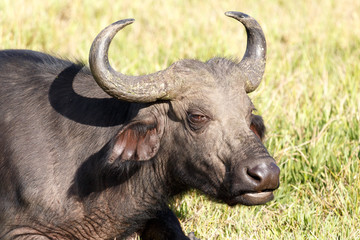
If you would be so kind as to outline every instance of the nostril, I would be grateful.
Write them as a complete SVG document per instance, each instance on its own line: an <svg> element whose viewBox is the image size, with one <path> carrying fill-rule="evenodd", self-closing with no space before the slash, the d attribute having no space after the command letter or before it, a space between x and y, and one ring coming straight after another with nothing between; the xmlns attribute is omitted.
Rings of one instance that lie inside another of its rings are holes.
<svg viewBox="0 0 360 240"><path fill-rule="evenodd" d="M278 187L279 183L279 178L280 170L276 164L274 163L261 163L247 170L247 174L257 183L257 188L262 191L262 190L271 189L275 189Z"/></svg>
<svg viewBox="0 0 360 240"><path fill-rule="evenodd" d="M262 178L261 176L261 172L258 166L254 167L250 169L247 170L247 174L252 177L252 179L256 180L257 181L261 182Z"/></svg>

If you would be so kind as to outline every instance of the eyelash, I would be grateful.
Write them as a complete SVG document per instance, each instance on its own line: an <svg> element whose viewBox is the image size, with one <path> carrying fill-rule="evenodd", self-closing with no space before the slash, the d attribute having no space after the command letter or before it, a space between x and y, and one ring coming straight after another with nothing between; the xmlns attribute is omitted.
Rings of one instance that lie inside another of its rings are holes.
<svg viewBox="0 0 360 240"><path fill-rule="evenodd" d="M208 122L209 118L209 117L200 112L189 112L187 115L187 120L188 118L189 125L191 128L191 129L195 131L200 129Z"/></svg>
<svg viewBox="0 0 360 240"><path fill-rule="evenodd" d="M199 124L200 123L204 122L208 119L205 115L199 114L188 114L188 118L191 123Z"/></svg>

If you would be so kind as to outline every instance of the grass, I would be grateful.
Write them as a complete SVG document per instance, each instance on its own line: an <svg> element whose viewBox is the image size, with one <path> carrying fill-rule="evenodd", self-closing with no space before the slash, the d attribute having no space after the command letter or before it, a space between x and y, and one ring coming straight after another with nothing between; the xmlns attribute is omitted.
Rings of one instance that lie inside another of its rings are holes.
<svg viewBox="0 0 360 240"><path fill-rule="evenodd" d="M268 129L266 145L281 167L281 186L277 192L275 200L264 206L248 207L240 206L232 207L212 202L195 191L175 200L173 208L179 216L185 231L193 231L202 239L360 239L360 233L360 113L360 2L356 0L283 1L279 0L241 1L237 0L219 1L215 0L125 1L65 0L61 1L17 0L1 0L0 5L0 48L25 48L43 51L87 62L88 54L92 40L101 29L110 23L123 18L135 18L136 22L118 35L111 47L111 60L118 70L132 74L147 73L162 69L180 58L194 58L205 60L215 56L241 57L245 48L246 37L243 28L235 21L225 17L223 13L229 10L243 11L255 17L263 27L268 43L268 57L266 73L262 84L251 96L266 121Z"/></svg>

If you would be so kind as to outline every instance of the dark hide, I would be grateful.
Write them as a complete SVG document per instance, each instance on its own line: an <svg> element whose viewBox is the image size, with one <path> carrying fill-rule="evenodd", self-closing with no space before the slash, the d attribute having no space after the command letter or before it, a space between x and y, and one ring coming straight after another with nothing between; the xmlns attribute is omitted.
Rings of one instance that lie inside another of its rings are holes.
<svg viewBox="0 0 360 240"><path fill-rule="evenodd" d="M198 189L213 199L232 205L239 204L253 205L262 204L272 199L272 191L278 187L279 170L261 142L266 132L261 116L252 115L253 106L242 85L235 82L233 78L239 74L232 70L236 64L229 60L217 58L205 63L194 60L185 60L174 63L173 68L177 78L198 83L184 90L175 100L150 103L130 103L111 98L98 87L87 67L41 53L24 50L7 50L0 53L0 239L129 239L136 234L141 235L143 239L189 239L183 232L177 218L168 206L174 196L193 188Z"/></svg>

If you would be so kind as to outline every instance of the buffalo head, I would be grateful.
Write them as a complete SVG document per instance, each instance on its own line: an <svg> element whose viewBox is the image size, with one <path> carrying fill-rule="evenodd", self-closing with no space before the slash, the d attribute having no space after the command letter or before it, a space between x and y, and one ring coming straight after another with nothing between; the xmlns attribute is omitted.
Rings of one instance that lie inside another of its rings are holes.
<svg viewBox="0 0 360 240"><path fill-rule="evenodd" d="M166 69L152 74L140 76L129 76L116 71L109 65L108 52L110 42L117 32L134 21L133 19L122 20L112 24L102 31L94 41L90 53L90 68L97 83L108 94L122 101L132 102L136 112L115 136L108 157L109 164L120 163L129 161L156 162L165 172L158 174L166 177L167 184L175 186L180 190L189 186L200 190L213 198L223 201L230 205L240 204L253 205L265 203L273 198L272 191L279 187L279 169L262 143L265 128L261 117L253 114L255 108L247 94L255 90L260 83L265 68L266 52L266 43L262 29L254 18L239 12L227 12L226 15L239 21L245 26L248 37L245 55L239 63L223 58L213 58L206 62L194 60L182 60L173 64Z"/></svg>

